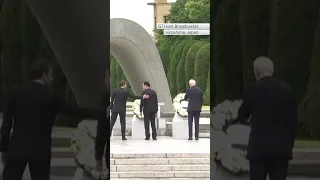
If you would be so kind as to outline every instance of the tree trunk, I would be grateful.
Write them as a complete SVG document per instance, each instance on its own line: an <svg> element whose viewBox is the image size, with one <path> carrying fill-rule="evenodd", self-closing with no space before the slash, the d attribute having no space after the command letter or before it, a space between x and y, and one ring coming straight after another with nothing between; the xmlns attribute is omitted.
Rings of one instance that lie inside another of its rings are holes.
<svg viewBox="0 0 320 180"><path fill-rule="evenodd" d="M270 0L241 0L240 11L240 22L242 47L243 77L243 87L245 87L250 84L254 81L252 62L253 64L254 59L260 56L268 56L269 37L270 17Z"/></svg>
<svg viewBox="0 0 320 180"><path fill-rule="evenodd" d="M320 77L320 73L319 69L320 65L320 17L319 15L317 27L314 38L313 57L311 63L309 82L307 88L307 92L299 106L299 115L298 117L300 125L299 127L303 127L299 135L302 136L306 136L306 135L315 139L320 139L320 80L319 82Z"/></svg>
<svg viewBox="0 0 320 180"><path fill-rule="evenodd" d="M20 69L21 65L21 54L22 50L21 43L20 17L20 7L21 3L20 0L4 0L3 2L2 11L0 16L0 22L2 45L3 45L2 50L1 56L2 78L2 83L4 91L4 97L6 98L8 93L10 93L13 87L21 83L21 73Z"/></svg>
<svg viewBox="0 0 320 180"><path fill-rule="evenodd" d="M275 65L277 74L280 78L288 83L294 90L298 101L300 101L305 93L308 80L310 64L312 58L312 54L314 35L318 14L318 10L319 4L318 0L310 0L306 1L294 0L276 0L274 4L273 17L271 27L270 41L269 52L269 56L273 61Z"/></svg>
<svg viewBox="0 0 320 180"><path fill-rule="evenodd" d="M241 60L241 43L240 34L239 21L238 17L239 11L240 0L226 0L222 2L219 8L214 24L213 34L214 36L212 47L213 53L212 52L213 58L213 72L212 72L215 83L215 94L216 92L215 101L210 105L214 105L223 101L227 99L233 100L241 97L242 91L242 83Z"/></svg>

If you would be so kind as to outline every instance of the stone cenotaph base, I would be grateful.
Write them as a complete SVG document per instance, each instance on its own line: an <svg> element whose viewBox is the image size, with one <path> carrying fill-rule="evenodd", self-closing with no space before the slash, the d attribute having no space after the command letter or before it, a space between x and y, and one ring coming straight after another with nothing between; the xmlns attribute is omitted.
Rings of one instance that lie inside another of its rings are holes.
<svg viewBox="0 0 320 180"><path fill-rule="evenodd" d="M176 112L172 121L172 137L175 139L187 139L189 138L188 131L188 121L187 117L184 117L180 115ZM193 125L193 132L194 130L194 123Z"/></svg>
<svg viewBox="0 0 320 180"><path fill-rule="evenodd" d="M144 139L145 137L145 136L144 119L138 118L135 114L134 117L132 119L132 138L135 139ZM150 137L152 133L151 124L149 125L150 131ZM157 118L156 120L156 125L157 123Z"/></svg>

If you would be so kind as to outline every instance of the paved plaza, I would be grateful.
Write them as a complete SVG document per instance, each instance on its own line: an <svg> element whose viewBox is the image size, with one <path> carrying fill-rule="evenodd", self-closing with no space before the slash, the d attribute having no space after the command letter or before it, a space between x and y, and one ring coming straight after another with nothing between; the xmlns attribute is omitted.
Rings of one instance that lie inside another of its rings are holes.
<svg viewBox="0 0 320 180"><path fill-rule="evenodd" d="M198 139L200 141L176 140L171 137L158 137L158 140L155 141L151 140L147 141L143 139L131 139L129 136L127 141L122 141L120 137L114 137L111 141L110 153L113 154L135 153L139 154L148 153L206 153L210 154L210 139L208 138Z"/></svg>

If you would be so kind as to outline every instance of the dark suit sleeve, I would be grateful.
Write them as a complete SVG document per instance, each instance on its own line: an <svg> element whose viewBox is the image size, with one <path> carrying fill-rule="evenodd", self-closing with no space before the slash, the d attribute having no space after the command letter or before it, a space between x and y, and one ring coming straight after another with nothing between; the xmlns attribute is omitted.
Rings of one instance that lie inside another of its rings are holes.
<svg viewBox="0 0 320 180"><path fill-rule="evenodd" d="M204 102L203 97L203 92L200 88L201 96L200 95L201 100L200 98L201 106L202 106Z"/></svg>
<svg viewBox="0 0 320 180"><path fill-rule="evenodd" d="M183 100L186 101L189 99L188 89L186 89L186 91L185 96Z"/></svg>
<svg viewBox="0 0 320 180"><path fill-rule="evenodd" d="M238 113L237 122L240 122L242 124L246 124L248 118L250 117L252 104L252 99L254 91L254 90L253 86L251 86L247 88L244 93L243 101L241 105L238 110Z"/></svg>
<svg viewBox="0 0 320 180"><path fill-rule="evenodd" d="M7 152L8 150L8 146L10 138L14 115L13 108L14 101L12 95L8 100L6 106L3 116L3 119L1 129L1 134L0 147L0 151L3 152Z"/></svg>
<svg viewBox="0 0 320 180"><path fill-rule="evenodd" d="M290 129L292 140L291 138L292 148L294 145L296 129L298 121L297 113L298 111L298 103L295 97L293 92L291 90L290 95L290 102L288 104L289 108L290 106L292 107L291 111L288 112L292 112L292 118L288 118L289 122L289 131Z"/></svg>
<svg viewBox="0 0 320 180"><path fill-rule="evenodd" d="M156 91L155 93L155 104L157 107L157 112L159 110L158 107L158 97Z"/></svg>
<svg viewBox="0 0 320 180"><path fill-rule="evenodd" d="M116 92L115 88L112 93L110 105L110 109L114 108L113 107L114 102L115 98L115 90Z"/></svg>
<svg viewBox="0 0 320 180"><path fill-rule="evenodd" d="M143 96L145 93L145 91L143 91L141 96L140 107L140 112L142 112L144 107L144 101Z"/></svg>

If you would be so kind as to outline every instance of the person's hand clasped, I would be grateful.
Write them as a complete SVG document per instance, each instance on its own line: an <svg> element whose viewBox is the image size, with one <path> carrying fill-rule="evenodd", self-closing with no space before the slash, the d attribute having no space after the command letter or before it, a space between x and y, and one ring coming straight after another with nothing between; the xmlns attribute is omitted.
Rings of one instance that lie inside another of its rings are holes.
<svg viewBox="0 0 320 180"><path fill-rule="evenodd" d="M149 97L149 95L145 94L143 95L143 99L148 99Z"/></svg>

